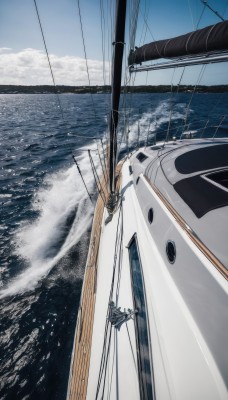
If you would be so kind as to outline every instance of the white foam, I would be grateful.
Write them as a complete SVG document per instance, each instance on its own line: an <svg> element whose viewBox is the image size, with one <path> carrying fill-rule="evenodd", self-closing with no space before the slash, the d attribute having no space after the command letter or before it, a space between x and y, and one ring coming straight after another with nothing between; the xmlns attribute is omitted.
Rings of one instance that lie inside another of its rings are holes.
<svg viewBox="0 0 228 400"><path fill-rule="evenodd" d="M148 131L151 133L155 132L163 123L167 123L170 118L170 111L172 107L169 101L162 101L156 108L154 111L148 112L143 113L141 117L136 121L129 126L129 132L130 130L128 142L130 147L136 142L138 135L138 124L140 127L140 140L147 140ZM184 116L184 112L183 107L179 107L179 104L176 104L172 112L171 117L172 121L176 119L183 118ZM122 144L120 147L125 148L126 144ZM180 105L183 106L183 104Z"/></svg>
<svg viewBox="0 0 228 400"><path fill-rule="evenodd" d="M42 278L43 279L72 246L77 243L90 226L93 208L76 167L74 165L69 168L48 176L45 180L42 188L40 188L34 197L32 205L33 209L39 210L40 215L34 222L25 224L16 234L17 250L18 256L24 258L28 263L28 267L19 275L10 282L8 286L0 291L0 298L34 289ZM81 148L81 155L77 158L87 187L91 193L93 189L94 181L89 161L88 154L84 152L85 148ZM48 257L48 251L58 240L61 236L66 223L67 217L77 210L75 218L65 241L53 257ZM92 155L94 159L95 165L99 172L98 158L93 151ZM93 144L88 148L95 150L97 145Z"/></svg>

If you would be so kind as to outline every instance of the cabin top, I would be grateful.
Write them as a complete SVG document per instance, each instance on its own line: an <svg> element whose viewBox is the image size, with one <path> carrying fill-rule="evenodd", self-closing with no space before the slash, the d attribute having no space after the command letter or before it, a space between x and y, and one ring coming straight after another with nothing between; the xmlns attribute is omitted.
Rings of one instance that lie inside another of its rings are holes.
<svg viewBox="0 0 228 400"><path fill-rule="evenodd" d="M161 142L153 146L139 149L134 157L133 166L134 176L135 180L142 173L152 185L154 185L201 240L228 269L227 245L226 241L228 221L228 140L224 139L185 139L166 143Z"/></svg>

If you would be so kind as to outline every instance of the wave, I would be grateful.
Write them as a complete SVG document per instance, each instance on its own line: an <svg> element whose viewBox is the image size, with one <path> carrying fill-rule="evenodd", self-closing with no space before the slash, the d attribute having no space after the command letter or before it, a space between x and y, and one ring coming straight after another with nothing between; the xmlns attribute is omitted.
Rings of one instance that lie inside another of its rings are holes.
<svg viewBox="0 0 228 400"><path fill-rule="evenodd" d="M141 117L129 125L129 137L128 142L130 147L137 141L138 135L138 125L140 129L140 141L147 141L148 132L155 133L158 128L163 124L169 122L170 116L170 111L172 108L171 119L172 121L184 118L185 114L185 110L182 103L172 106L172 102L171 104L169 100L167 101L163 101L158 105L154 111L144 112ZM122 144L121 147L122 148L126 147L126 144ZM193 112L190 109L189 112Z"/></svg>
<svg viewBox="0 0 228 400"><path fill-rule="evenodd" d="M32 202L32 209L39 212L39 217L31 223L27 222L15 235L17 255L27 261L28 266L21 274L17 276L4 288L0 292L0 298L24 292L29 290L33 290L37 285L50 271L56 264L69 250L74 245L78 243L83 235L88 231L91 221L93 210L93 205L89 199L76 167L73 165L71 167L50 175L44 180L43 185L34 196ZM80 154L77 159L89 192L93 192L94 181L91 170L89 159L85 150L89 147L85 148L81 147ZM95 166L99 171L98 158L94 157ZM96 150L96 144L89 145L90 150Z"/></svg>

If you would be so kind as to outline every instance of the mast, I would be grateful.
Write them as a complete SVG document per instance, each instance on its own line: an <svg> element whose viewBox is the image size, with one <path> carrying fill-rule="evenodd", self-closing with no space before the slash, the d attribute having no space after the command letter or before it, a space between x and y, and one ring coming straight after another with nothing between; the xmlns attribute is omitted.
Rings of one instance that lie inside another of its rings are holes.
<svg viewBox="0 0 228 400"><path fill-rule="evenodd" d="M126 0L118 0L117 4L115 36L113 60L112 75L112 97L111 104L110 127L110 137L109 160L109 184L110 194L113 195L115 194L115 173L117 150L117 131L118 119L119 105L121 86L122 65L124 46L125 27L126 7Z"/></svg>

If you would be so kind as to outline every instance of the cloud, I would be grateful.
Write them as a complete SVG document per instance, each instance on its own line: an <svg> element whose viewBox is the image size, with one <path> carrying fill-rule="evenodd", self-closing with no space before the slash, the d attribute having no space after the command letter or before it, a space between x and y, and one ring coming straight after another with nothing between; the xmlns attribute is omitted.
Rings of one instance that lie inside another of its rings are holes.
<svg viewBox="0 0 228 400"><path fill-rule="evenodd" d="M47 58L45 53L39 50L29 48L16 52L9 48L0 48L0 84L33 85L51 85L53 84ZM74 85L72 86L88 85L88 78L87 74L86 63L83 58L71 56L65 56L61 57L51 53L50 60L56 84L59 85ZM88 65L91 85L100 85L104 84L103 73L103 62L98 60L88 60ZM105 62L106 83L108 83L108 77L109 63Z"/></svg>
<svg viewBox="0 0 228 400"><path fill-rule="evenodd" d="M6 52L12 51L12 49L7 47L4 47L0 48L0 54L2 54Z"/></svg>

